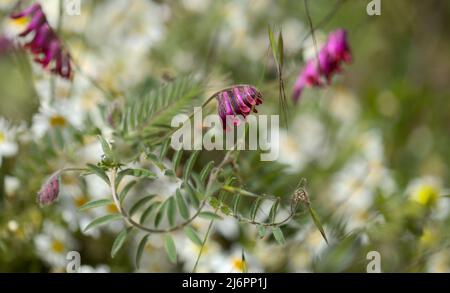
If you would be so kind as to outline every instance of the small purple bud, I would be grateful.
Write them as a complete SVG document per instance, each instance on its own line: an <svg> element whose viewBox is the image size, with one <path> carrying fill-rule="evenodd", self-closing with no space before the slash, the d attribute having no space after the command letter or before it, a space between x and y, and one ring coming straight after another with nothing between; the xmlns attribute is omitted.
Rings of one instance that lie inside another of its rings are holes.
<svg viewBox="0 0 450 293"><path fill-rule="evenodd" d="M37 195L37 199L40 204L42 205L46 205L51 204L58 198L60 187L60 181L59 183L61 171L59 170L58 170L50 176L48 180L43 184L40 190Z"/></svg>

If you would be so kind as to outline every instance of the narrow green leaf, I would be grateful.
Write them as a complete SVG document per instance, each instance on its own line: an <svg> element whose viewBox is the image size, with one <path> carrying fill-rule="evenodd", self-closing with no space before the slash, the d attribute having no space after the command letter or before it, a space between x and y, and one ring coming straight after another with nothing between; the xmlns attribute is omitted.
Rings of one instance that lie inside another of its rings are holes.
<svg viewBox="0 0 450 293"><path fill-rule="evenodd" d="M135 264L137 269L139 269L140 265L140 261L142 257L143 252L149 238L150 234L146 234L148 235L143 236L139 243L138 248L136 253Z"/></svg>
<svg viewBox="0 0 450 293"><path fill-rule="evenodd" d="M177 253L175 244L172 237L168 234L166 234L165 239L165 247L167 254L169 258L172 263L176 263L177 261Z"/></svg>
<svg viewBox="0 0 450 293"><path fill-rule="evenodd" d="M176 151L174 156L173 159L173 171L176 173L178 167L180 163L182 157L183 151L181 148L180 150Z"/></svg>
<svg viewBox="0 0 450 293"><path fill-rule="evenodd" d="M213 220L222 220L222 217L212 212L204 211L205 212L200 212L198 216L202 218Z"/></svg>
<svg viewBox="0 0 450 293"><path fill-rule="evenodd" d="M273 229L272 232L276 240L280 245L284 245L286 243L285 240L284 236L280 228L278 227L277 227Z"/></svg>
<svg viewBox="0 0 450 293"><path fill-rule="evenodd" d="M322 236L328 245L328 240L326 236L325 232L318 216L316 212L311 206L312 205L308 205L308 209L312 218L314 222L314 223L319 230Z"/></svg>
<svg viewBox="0 0 450 293"><path fill-rule="evenodd" d="M190 216L189 210L183 197L180 190L178 188L176 191L176 199L179 212L180 210L180 214L184 219L188 219Z"/></svg>
<svg viewBox="0 0 450 293"><path fill-rule="evenodd" d="M147 153L147 158L156 166L162 171L166 168L165 167L163 163L161 161L158 156L152 153ZM157 145L159 145L158 143Z"/></svg>
<svg viewBox="0 0 450 293"><path fill-rule="evenodd" d="M91 222L84 228L84 232L85 232L95 227L97 227L101 225L103 225L110 222L115 221L122 219L122 215L120 214L107 214L109 215L102 216L95 219Z"/></svg>
<svg viewBox="0 0 450 293"><path fill-rule="evenodd" d="M190 202L190 204L194 206L195 208L199 208L200 204L200 201L197 195L196 189L195 191L190 184L186 184L189 198Z"/></svg>
<svg viewBox="0 0 450 293"><path fill-rule="evenodd" d="M104 154L107 159L112 160L113 156L112 151L108 142L100 135L97 136L100 141L102 148Z"/></svg>
<svg viewBox="0 0 450 293"><path fill-rule="evenodd" d="M127 184L122 190L119 194L119 198L120 202L123 202L126 197L127 196L129 192L137 182L138 181L133 180L128 183Z"/></svg>
<svg viewBox="0 0 450 293"><path fill-rule="evenodd" d="M160 154L160 159L162 160L166 155L168 151L170 144L171 139L168 139L162 144Z"/></svg>
<svg viewBox="0 0 450 293"><path fill-rule="evenodd" d="M278 44L278 52L279 56L280 72L283 67L284 63L284 44L281 29L279 33Z"/></svg>
<svg viewBox="0 0 450 293"><path fill-rule="evenodd" d="M161 205L161 203L160 201L156 201L156 202L151 203L145 210L142 214L140 220L139 219L140 224L143 224L149 217L152 213L154 211Z"/></svg>
<svg viewBox="0 0 450 293"><path fill-rule="evenodd" d="M195 244L200 247L202 246L202 241L199 237L194 229L189 226L187 226L184 230L185 233L188 238Z"/></svg>
<svg viewBox="0 0 450 293"><path fill-rule="evenodd" d="M107 205L113 203L112 200L108 199L100 199L98 200L93 200L88 202L84 204L80 207L79 206L78 211L82 212L90 209Z"/></svg>
<svg viewBox="0 0 450 293"><path fill-rule="evenodd" d="M233 213L236 214L237 214L239 209L239 205L241 197L239 194L236 194L233 199L233 204L232 202L233 209Z"/></svg>
<svg viewBox="0 0 450 293"><path fill-rule="evenodd" d="M155 195L149 195L142 198L135 203L130 210L129 213L130 216L134 215L138 210L148 202L155 198Z"/></svg>
<svg viewBox="0 0 450 293"><path fill-rule="evenodd" d="M162 220L165 213L165 210L168 204L169 200L165 200L160 206L158 210L158 211L155 216L154 223L155 227L158 227L160 224Z"/></svg>
<svg viewBox="0 0 450 293"><path fill-rule="evenodd" d="M135 169L130 168L124 170L119 173L120 176L129 175L135 177L143 178L156 179L157 177L157 175L149 170L141 168L137 168Z"/></svg>
<svg viewBox="0 0 450 293"><path fill-rule="evenodd" d="M184 181L188 181L189 178L194 165L198 156L200 151L197 150L197 151L192 152L192 153L188 160L187 161L185 166L183 175Z"/></svg>
<svg viewBox="0 0 450 293"><path fill-rule="evenodd" d="M105 171L101 168L95 165L91 164L87 164L88 167L90 171L94 174L98 176L102 179L109 185L110 185L110 182L108 177Z"/></svg>
<svg viewBox="0 0 450 293"><path fill-rule="evenodd" d="M277 199L273 204L270 211L269 215L269 219L270 223L274 223L275 221L276 216L279 204L279 202Z"/></svg>
<svg viewBox="0 0 450 293"><path fill-rule="evenodd" d="M191 172L191 176L195 184L196 189L200 192L203 193L205 189L203 182L201 180L200 176L195 172Z"/></svg>
<svg viewBox="0 0 450 293"><path fill-rule="evenodd" d="M122 247L125 242L125 241L131 230L131 228L125 228L118 234L112 246L111 253L111 257L114 258L118 252Z"/></svg>
<svg viewBox="0 0 450 293"><path fill-rule="evenodd" d="M272 50L272 54L274 58L275 62L277 65L277 67L279 63L278 58L279 55L277 51L277 47L273 33L272 29L269 25L268 29L269 41L270 46Z"/></svg>
<svg viewBox="0 0 450 293"><path fill-rule="evenodd" d="M214 166L214 161L210 161L207 165L206 164L200 173L200 179L203 184L204 184L209 174L213 168Z"/></svg>
<svg viewBox="0 0 450 293"><path fill-rule="evenodd" d="M258 235L260 238L264 238L264 237L266 233L266 228L264 226L260 225L258 227Z"/></svg>
<svg viewBox="0 0 450 293"><path fill-rule="evenodd" d="M241 258L243 267L242 269L243 273L248 273L248 268L245 256L244 249L242 249L242 254Z"/></svg>
<svg viewBox="0 0 450 293"><path fill-rule="evenodd" d="M254 203L252 207L251 214L251 219L253 220L255 219L262 201L260 198L257 198Z"/></svg>
<svg viewBox="0 0 450 293"><path fill-rule="evenodd" d="M176 204L175 199L172 195L168 200L167 209L167 215L170 226L174 226L175 222L176 210Z"/></svg>

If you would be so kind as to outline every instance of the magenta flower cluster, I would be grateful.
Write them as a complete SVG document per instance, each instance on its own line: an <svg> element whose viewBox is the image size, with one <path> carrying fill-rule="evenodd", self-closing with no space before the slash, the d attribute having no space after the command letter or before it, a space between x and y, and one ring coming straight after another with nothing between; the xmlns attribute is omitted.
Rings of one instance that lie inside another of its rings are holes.
<svg viewBox="0 0 450 293"><path fill-rule="evenodd" d="M11 14L11 18L16 19L24 17L30 18L30 21L24 31L20 33L19 37L26 37L32 33L32 39L23 46L27 49L35 56L34 61L40 64L45 68L50 67L51 72L57 74L66 79L70 79L72 74L70 54L63 49L62 43L58 36L50 26L40 4L35 3L18 13Z"/></svg>
<svg viewBox="0 0 450 293"><path fill-rule="evenodd" d="M238 115L242 115L244 119L251 113L252 109L254 113L257 113L256 106L263 103L262 94L254 87L249 85L237 85L230 88L223 90L216 94L216 98L218 102L218 113L222 121L223 128L226 129L227 127L227 116L230 116L233 123L236 126L239 122Z"/></svg>
<svg viewBox="0 0 450 293"><path fill-rule="evenodd" d="M306 66L300 73L295 83L293 91L293 98L294 102L298 102L302 92L305 87L320 87L331 82L333 75L341 71L341 65L343 62L348 63L352 61L352 54L347 39L347 32L343 29L338 29L330 34L325 45L321 49L318 54L318 57L308 61Z"/></svg>

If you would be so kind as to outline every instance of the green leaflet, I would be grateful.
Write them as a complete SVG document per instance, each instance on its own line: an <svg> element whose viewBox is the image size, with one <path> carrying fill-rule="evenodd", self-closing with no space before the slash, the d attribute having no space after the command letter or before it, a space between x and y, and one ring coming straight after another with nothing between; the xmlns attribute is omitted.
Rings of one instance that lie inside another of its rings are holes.
<svg viewBox="0 0 450 293"><path fill-rule="evenodd" d="M175 244L172 237L168 234L166 234L165 237L165 249L167 254L169 258L172 263L176 263L177 261L177 253Z"/></svg>
<svg viewBox="0 0 450 293"><path fill-rule="evenodd" d="M112 246L111 253L111 257L114 258L120 249L121 249L125 242L128 236L132 230L132 228L125 228L118 234Z"/></svg>
<svg viewBox="0 0 450 293"><path fill-rule="evenodd" d="M160 157L158 157L162 160L166 155L168 151L170 145L171 139L168 139L162 144L160 152Z"/></svg>
<svg viewBox="0 0 450 293"><path fill-rule="evenodd" d="M186 163L183 174L184 181L188 181L189 178L191 174L191 172L198 156L200 151L194 151L189 158Z"/></svg>
<svg viewBox="0 0 450 293"><path fill-rule="evenodd" d="M172 195L168 200L167 207L167 215L170 226L174 226L175 222L176 210L176 204L175 199Z"/></svg>
<svg viewBox="0 0 450 293"><path fill-rule="evenodd" d="M109 185L110 185L110 182L108 177L105 171L101 168L95 165L91 164L87 164L88 167L91 172L96 175L100 177L103 181Z"/></svg>
<svg viewBox="0 0 450 293"><path fill-rule="evenodd" d="M143 236L138 245L138 248L136 253L135 262L136 268L139 269L140 265L140 261L142 257L143 252L149 238L150 234L146 234L148 235Z"/></svg>
<svg viewBox="0 0 450 293"><path fill-rule="evenodd" d="M326 236L325 232L318 216L314 209L310 206L312 205L307 205L308 209L313 220L316 226L319 230L322 236L328 245L328 240Z"/></svg>
<svg viewBox="0 0 450 293"><path fill-rule="evenodd" d="M126 197L131 189L137 182L138 181L132 180L134 181L130 181L122 190L119 194L119 198L120 202L123 202Z"/></svg>
<svg viewBox="0 0 450 293"><path fill-rule="evenodd" d="M263 201L259 198L257 198L254 203L252 207L251 214L251 219L254 220L255 220L257 214L260 206L262 202Z"/></svg>
<svg viewBox="0 0 450 293"><path fill-rule="evenodd" d="M177 151L176 151L174 156L173 159L172 164L173 162L173 170L175 174L179 165L183 154L183 150L181 149Z"/></svg>
<svg viewBox="0 0 450 293"><path fill-rule="evenodd" d="M200 173L200 179L203 184L205 184L205 182L210 173L214 166L214 161L210 161L207 165L205 165Z"/></svg>
<svg viewBox="0 0 450 293"><path fill-rule="evenodd" d="M169 200L167 199L161 204L159 209L156 215L155 216L154 223L155 227L158 227L160 224L162 220L165 213L165 210L167 207Z"/></svg>
<svg viewBox="0 0 450 293"><path fill-rule="evenodd" d="M286 243L285 240L284 236L280 228L278 227L277 227L273 229L272 232L276 240L280 245L284 245Z"/></svg>
<svg viewBox="0 0 450 293"><path fill-rule="evenodd" d="M84 232L85 232L91 229L108 223L114 221L122 219L122 215L120 214L107 214L109 215L102 216L95 219L84 228Z"/></svg>
<svg viewBox="0 0 450 293"><path fill-rule="evenodd" d="M161 205L161 202L157 201L152 203L145 209L145 210L142 214L139 221L141 225L142 224L150 217L150 216L153 212L154 211Z"/></svg>
<svg viewBox="0 0 450 293"><path fill-rule="evenodd" d="M147 203L156 197L154 196L156 195L149 195L142 198L135 203L130 210L129 213L130 216L134 215L137 211Z"/></svg>
<svg viewBox="0 0 450 293"><path fill-rule="evenodd" d="M198 214L199 217L211 220L222 220L222 217L212 212L205 211Z"/></svg>
<svg viewBox="0 0 450 293"><path fill-rule="evenodd" d="M269 219L270 223L274 223L275 221L277 210L278 210L279 202L277 199L273 204L270 211L269 215Z"/></svg>
<svg viewBox="0 0 450 293"><path fill-rule="evenodd" d="M82 212L90 209L107 205L111 204L114 202L110 199L100 199L98 200L93 200L88 202L84 204L80 207L79 206L78 211Z"/></svg>
<svg viewBox="0 0 450 293"><path fill-rule="evenodd" d="M195 244L200 247L202 246L202 241L199 237L194 229L189 226L188 226L186 227L185 227L184 231L187 237Z"/></svg>
<svg viewBox="0 0 450 293"><path fill-rule="evenodd" d="M176 200L179 212L182 217L187 220L190 216L189 210L183 197L180 190L178 188L176 191Z"/></svg>

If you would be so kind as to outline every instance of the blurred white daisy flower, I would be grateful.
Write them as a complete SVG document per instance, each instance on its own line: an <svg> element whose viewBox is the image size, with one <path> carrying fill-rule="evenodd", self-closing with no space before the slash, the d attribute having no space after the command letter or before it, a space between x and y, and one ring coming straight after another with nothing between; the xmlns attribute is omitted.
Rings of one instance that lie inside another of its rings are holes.
<svg viewBox="0 0 450 293"><path fill-rule="evenodd" d="M42 103L38 113L33 118L32 132L36 138L41 138L49 131L56 128L63 129L67 129L68 126L72 126L78 129L81 129L85 114L79 102L73 99L69 99L65 100L60 100L56 101L51 104L47 102Z"/></svg>
<svg viewBox="0 0 450 293"><path fill-rule="evenodd" d="M102 264L103 265L98 265L94 267L89 265L82 265L81 264L79 273L110 273L110 269L108 265Z"/></svg>
<svg viewBox="0 0 450 293"><path fill-rule="evenodd" d="M410 197L410 199L424 206L435 206L437 203L442 192L442 186L440 181L437 177L425 176L427 177L417 178L412 180L409 184L406 190L407 193Z"/></svg>
<svg viewBox="0 0 450 293"><path fill-rule="evenodd" d="M0 165L1 167L3 157L11 157L17 154L18 150L18 144L16 140L18 132L23 128L21 127L17 127L10 124L7 120L0 116Z"/></svg>
<svg viewBox="0 0 450 293"><path fill-rule="evenodd" d="M36 235L34 239L34 243L36 248L37 253L39 257L50 265L55 269L60 269L66 267L67 262L66 257L67 253L70 251L76 250L77 246L76 242L72 236L65 228L54 223L48 220L45 220L43 226L41 234Z"/></svg>
<svg viewBox="0 0 450 293"><path fill-rule="evenodd" d="M241 273L245 272L254 273L259 273L263 271L257 259L252 255L246 251L244 251L245 261L243 258L243 254L242 247L235 245L228 251L217 254L212 257L211 262L213 268L213 272L218 273Z"/></svg>

